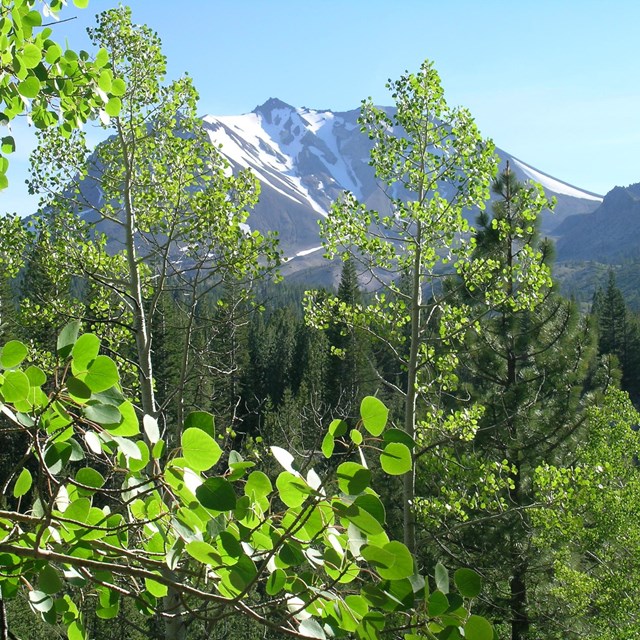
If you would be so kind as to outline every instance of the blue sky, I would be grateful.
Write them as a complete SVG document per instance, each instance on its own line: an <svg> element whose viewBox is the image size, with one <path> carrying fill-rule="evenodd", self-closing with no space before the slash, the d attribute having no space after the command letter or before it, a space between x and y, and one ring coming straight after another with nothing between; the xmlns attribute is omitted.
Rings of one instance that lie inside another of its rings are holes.
<svg viewBox="0 0 640 640"><path fill-rule="evenodd" d="M614 187L640 181L640 37L640 4L634 0L521 0L514 2L487 0L327 0L319 2L285 0L130 0L134 21L147 23L160 34L169 63L168 78L190 73L201 95L200 112L221 115L247 112L270 97L277 97L295 106L337 110L353 109L368 95L381 104L391 104L384 82L418 66L424 58L432 59L440 74L449 104L469 107L483 134L494 139L496 144L534 167L584 189L604 193ZM88 10L67 9L66 15L78 14L78 20L56 26L56 36L76 49L89 46L83 29L93 22L93 14L116 4L108 0L91 0ZM26 137L9 176L14 186L3 194L4 210L24 206L20 157L26 155L28 144Z"/></svg>

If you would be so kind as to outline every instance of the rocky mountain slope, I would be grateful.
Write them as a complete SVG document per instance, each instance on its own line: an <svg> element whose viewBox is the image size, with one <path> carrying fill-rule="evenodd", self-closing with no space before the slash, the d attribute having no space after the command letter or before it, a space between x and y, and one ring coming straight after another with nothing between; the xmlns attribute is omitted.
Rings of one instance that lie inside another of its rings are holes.
<svg viewBox="0 0 640 640"><path fill-rule="evenodd" d="M213 144L219 146L234 168L250 168L263 184L260 202L251 215L250 225L262 231L278 230L285 255L291 258L288 271L305 270L319 263L318 220L327 215L332 202L345 190L349 190L370 207L385 209L386 197L377 183L373 172L368 163L370 142L357 123L359 110L340 112L293 107L273 97L249 114L230 116L205 116L204 123ZM569 214L589 214L601 204L602 196L579 189L537 170L498 148L502 167L507 161L521 180L533 179L541 183L548 195L557 197L556 213L545 216L542 225L544 234L555 236L557 228Z"/></svg>
<svg viewBox="0 0 640 640"><path fill-rule="evenodd" d="M565 261L593 261L610 264L633 260L637 262L640 255L640 183L625 187L616 187L607 194L601 204L592 213L569 216L557 228L558 239L556 245L558 259Z"/></svg>

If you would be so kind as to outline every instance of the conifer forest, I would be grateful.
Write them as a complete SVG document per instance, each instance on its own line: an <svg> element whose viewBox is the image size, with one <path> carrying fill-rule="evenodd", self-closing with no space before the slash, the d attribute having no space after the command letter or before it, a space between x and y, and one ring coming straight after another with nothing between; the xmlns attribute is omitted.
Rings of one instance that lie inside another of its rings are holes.
<svg viewBox="0 0 640 640"><path fill-rule="evenodd" d="M208 140L197 114L197 93L189 76L167 82L160 38L122 7L100 13L90 33L95 53L68 50L43 23L43 10L65 16L62 0L1 0L0 116L6 124L27 113L38 131L28 188L42 197L38 212L0 218L0 603L0 640L172 640L309 638L519 640L620 640L640 637L640 477L639 473L640 319L628 306L612 272L588 305L563 296L554 278L554 245L539 232L540 214L554 206L539 184L519 181L508 165L499 170L492 142L482 137L469 111L449 106L431 61L389 83L394 111L363 101L359 123L372 145L370 162L387 200L386 210L374 210L347 191L335 201L320 230L326 261L337 275L322 288L281 276L285 260L277 235L251 230L249 214L260 197L258 180L249 170L234 172ZM0 188L11 180L11 154L21 142L8 134L2 138ZM81 124L90 120L102 123L106 141L91 149Z"/></svg>

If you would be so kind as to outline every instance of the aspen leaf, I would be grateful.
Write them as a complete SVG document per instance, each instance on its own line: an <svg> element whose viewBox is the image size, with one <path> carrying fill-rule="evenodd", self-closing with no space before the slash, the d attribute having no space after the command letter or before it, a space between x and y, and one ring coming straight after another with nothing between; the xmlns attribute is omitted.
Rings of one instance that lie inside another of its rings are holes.
<svg viewBox="0 0 640 640"><path fill-rule="evenodd" d="M206 471L215 465L222 455L222 451L216 441L201 429L192 427L187 429L182 433L181 440L183 455L189 466L196 471Z"/></svg>
<svg viewBox="0 0 640 640"><path fill-rule="evenodd" d="M361 401L360 413L364 427L372 436L377 437L382 433L386 425L388 416L388 408L378 398L371 396L367 396Z"/></svg>
<svg viewBox="0 0 640 640"><path fill-rule="evenodd" d="M25 467L23 468L18 477L14 486L13 493L14 497L20 497L24 495L28 492L31 487L32 483L32 476L29 470Z"/></svg>

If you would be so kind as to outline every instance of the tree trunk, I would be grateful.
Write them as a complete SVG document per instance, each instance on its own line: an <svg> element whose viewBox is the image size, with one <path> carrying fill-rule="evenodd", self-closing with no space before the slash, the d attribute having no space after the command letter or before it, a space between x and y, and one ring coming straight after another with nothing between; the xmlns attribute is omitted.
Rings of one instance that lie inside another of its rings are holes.
<svg viewBox="0 0 640 640"><path fill-rule="evenodd" d="M136 228L136 216L131 190L133 175L131 160L134 151L130 149L125 134L119 124L118 130L125 170L125 176L123 188L124 194L126 252L129 271L129 291L134 317L133 327L135 338L141 401L141 412L157 419L158 411L155 398L151 353L152 339L149 321L146 311L140 270L135 242ZM186 640L187 632L180 595L174 588L170 588L163 601L164 611L168 615L165 619L165 640Z"/></svg>
<svg viewBox="0 0 640 640"><path fill-rule="evenodd" d="M407 367L407 382L405 404L404 430L413 440L415 437L416 426L417 382L417 366L419 346L422 298L421 276L422 246L422 223L418 220L416 231L415 251L411 287L411 334ZM416 472L414 458L411 470L404 475L403 484L403 512L404 542L411 553L415 556L416 550L415 518L414 502L415 498L415 486Z"/></svg>
<svg viewBox="0 0 640 640"><path fill-rule="evenodd" d="M527 636L529 629L529 618L527 608L527 572L528 566L524 548L526 531L526 527L514 525L510 532L510 552L511 562L510 597L511 640L524 640ZM521 476L521 466L519 461L514 463L515 471L512 477L514 484L511 500L515 507L523 507ZM524 513L515 515L517 517L526 517Z"/></svg>

